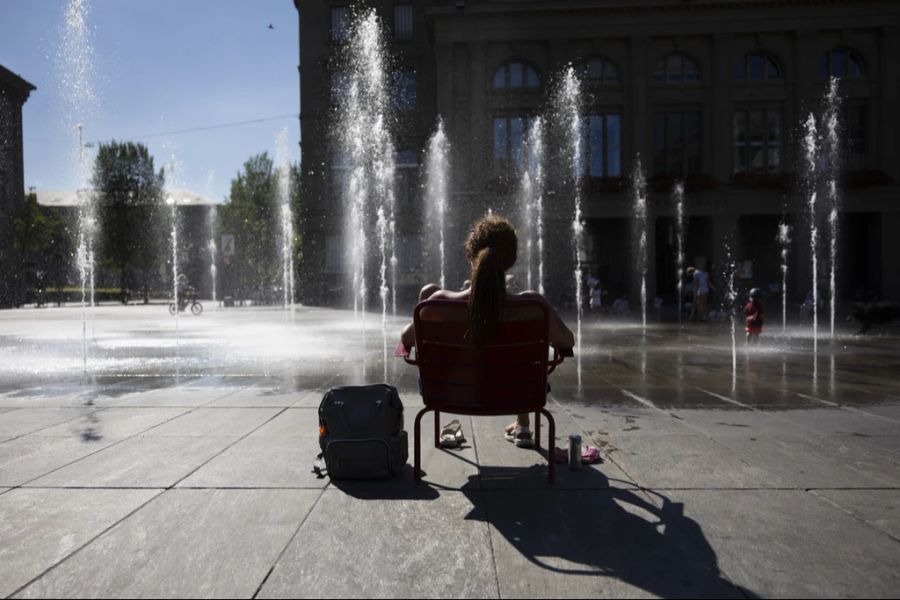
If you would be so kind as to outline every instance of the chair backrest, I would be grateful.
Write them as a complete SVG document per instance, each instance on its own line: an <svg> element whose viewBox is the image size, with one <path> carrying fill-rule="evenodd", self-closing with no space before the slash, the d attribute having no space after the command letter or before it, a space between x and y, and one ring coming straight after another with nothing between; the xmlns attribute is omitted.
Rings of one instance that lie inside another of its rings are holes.
<svg viewBox="0 0 900 600"><path fill-rule="evenodd" d="M509 414L535 411L544 406L546 401L549 341L549 310L535 299L509 299L506 303L497 335L482 348L476 348L467 337L469 326L468 306L464 301L440 300L427 300L418 304L413 315L416 338L416 360L419 365L424 404L447 412L467 414Z"/></svg>

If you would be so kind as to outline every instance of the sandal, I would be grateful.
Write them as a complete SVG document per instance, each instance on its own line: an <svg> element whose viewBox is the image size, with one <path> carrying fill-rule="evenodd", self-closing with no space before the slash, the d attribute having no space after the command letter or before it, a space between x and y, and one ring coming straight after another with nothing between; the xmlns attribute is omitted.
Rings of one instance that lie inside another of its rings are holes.
<svg viewBox="0 0 900 600"><path fill-rule="evenodd" d="M582 449L581 456L581 460L582 464L594 464L602 462L601 454L599 449L593 446L586 446ZM556 463L568 463L568 450L565 448L556 447L554 459Z"/></svg>
<svg viewBox="0 0 900 600"><path fill-rule="evenodd" d="M505 431L505 439L513 443L520 448L532 448L534 445L532 434L528 427L516 426L515 428Z"/></svg>
<svg viewBox="0 0 900 600"><path fill-rule="evenodd" d="M466 441L461 429L461 425L459 421L454 419L454 420L444 426L440 433L439 445L444 448L458 448L462 443Z"/></svg>

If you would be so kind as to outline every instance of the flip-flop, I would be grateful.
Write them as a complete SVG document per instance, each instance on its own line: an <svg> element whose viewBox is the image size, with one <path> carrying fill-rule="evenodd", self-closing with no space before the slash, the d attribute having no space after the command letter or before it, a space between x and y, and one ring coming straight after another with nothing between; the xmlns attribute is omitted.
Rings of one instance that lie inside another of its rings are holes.
<svg viewBox="0 0 900 600"><path fill-rule="evenodd" d="M461 429L461 425L459 421L454 419L454 420L444 426L440 433L439 443L441 447L448 448L458 448L466 440Z"/></svg>
<svg viewBox="0 0 900 600"><path fill-rule="evenodd" d="M582 449L581 456L581 460L582 464L595 464L603 461L598 448L591 446L586 446ZM568 450L565 448L556 447L554 459L556 463L568 463Z"/></svg>
<svg viewBox="0 0 900 600"><path fill-rule="evenodd" d="M582 460L582 464L593 464L598 463L602 461L600 451L597 447L591 446L585 446L582 450L581 458Z"/></svg>

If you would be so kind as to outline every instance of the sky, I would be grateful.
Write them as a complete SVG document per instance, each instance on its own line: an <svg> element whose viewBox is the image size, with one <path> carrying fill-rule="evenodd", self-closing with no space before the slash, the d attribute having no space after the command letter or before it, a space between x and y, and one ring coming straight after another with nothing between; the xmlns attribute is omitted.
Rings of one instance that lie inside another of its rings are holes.
<svg viewBox="0 0 900 600"><path fill-rule="evenodd" d="M39 190L79 188L77 169L73 163L77 136L71 123L83 120L84 142L137 141L147 144L156 166L174 165L172 186L185 187L219 202L225 200L233 178L248 158L265 150L274 158L276 136L286 127L291 161L299 161L298 15L291 0L79 0L85 5L91 50L89 81L95 99L82 119L73 119L66 101L61 56L66 7L72 0L0 0L0 64L37 86L23 107L25 185ZM181 131L221 125L231 126L187 132ZM84 152L97 152L95 144ZM265 119L258 123L233 124Z"/></svg>

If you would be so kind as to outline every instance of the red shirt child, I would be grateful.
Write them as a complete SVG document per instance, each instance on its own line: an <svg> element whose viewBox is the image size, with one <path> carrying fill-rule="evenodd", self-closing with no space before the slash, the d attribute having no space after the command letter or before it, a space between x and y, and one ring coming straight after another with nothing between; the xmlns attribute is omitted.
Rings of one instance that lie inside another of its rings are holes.
<svg viewBox="0 0 900 600"><path fill-rule="evenodd" d="M763 314L764 310L763 305L760 299L761 294L757 288L751 291L749 302L744 306L745 324L745 330L747 334L757 335L761 334L764 322Z"/></svg>

